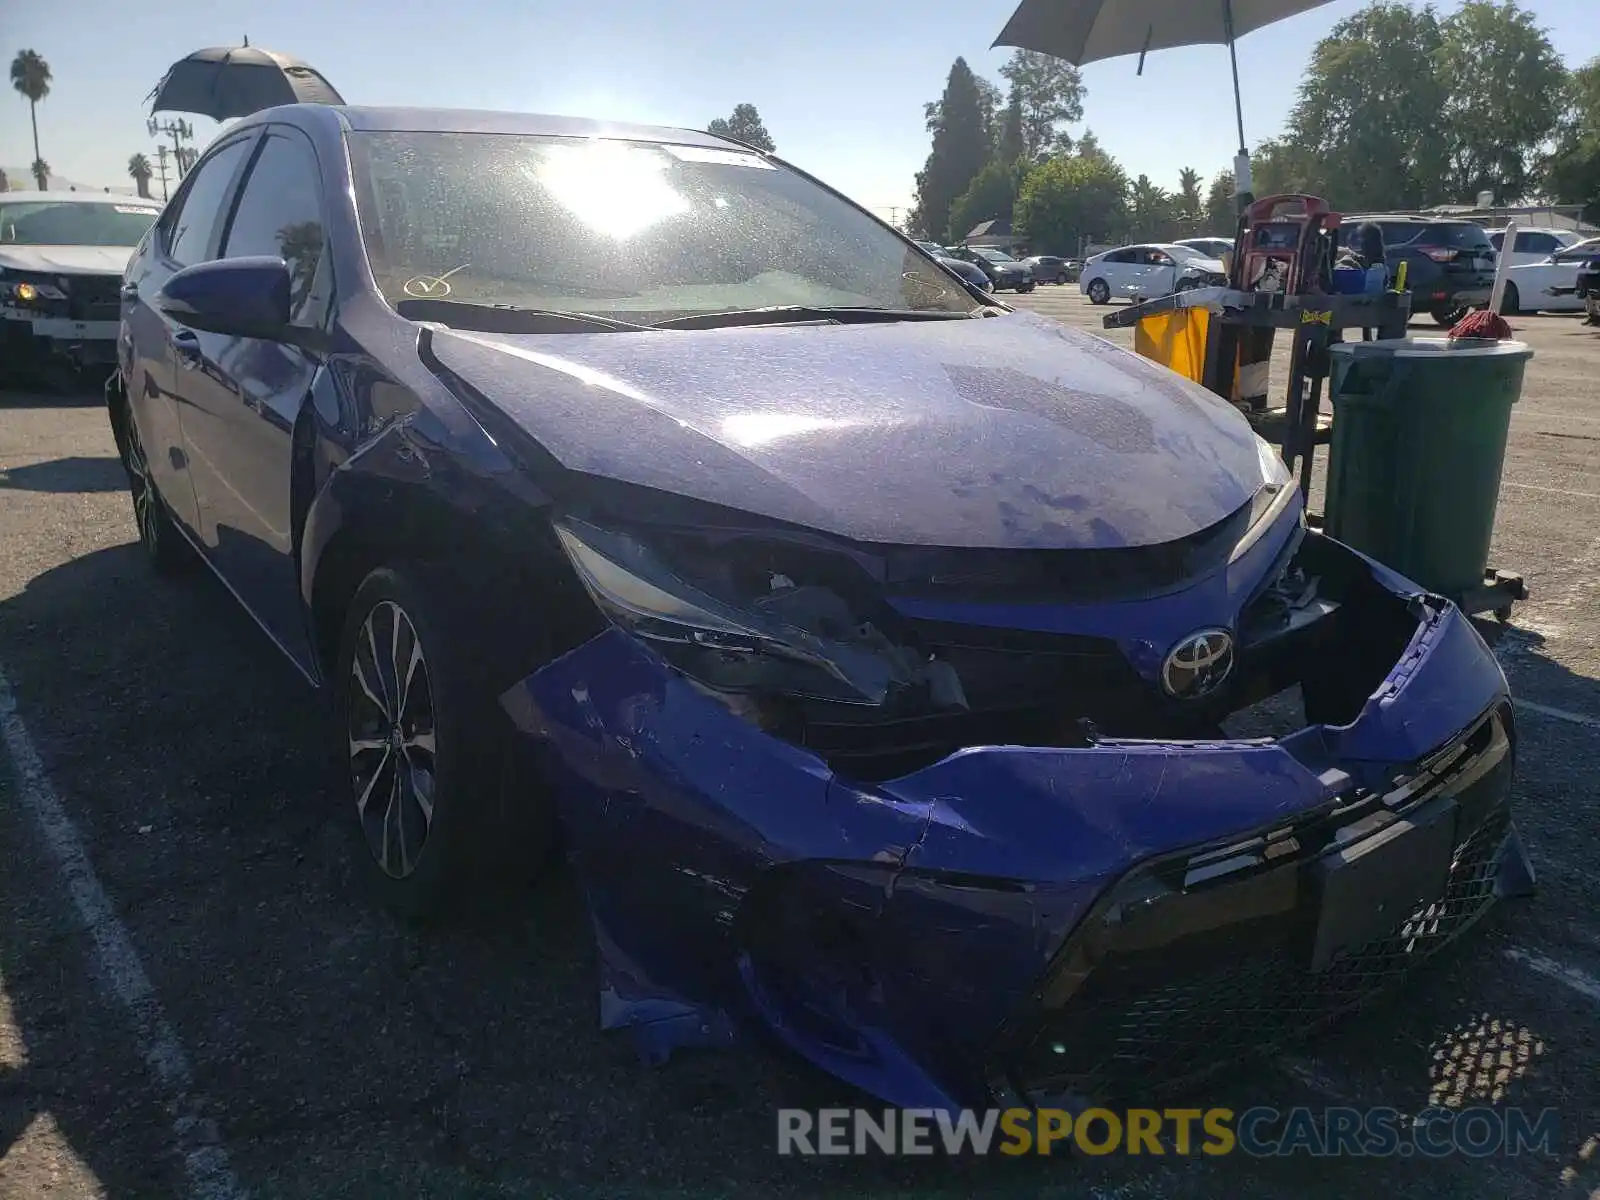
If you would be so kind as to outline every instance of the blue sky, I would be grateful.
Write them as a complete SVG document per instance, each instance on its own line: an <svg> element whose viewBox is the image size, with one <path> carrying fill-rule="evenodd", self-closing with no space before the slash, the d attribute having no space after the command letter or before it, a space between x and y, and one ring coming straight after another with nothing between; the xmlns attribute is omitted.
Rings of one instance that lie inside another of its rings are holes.
<svg viewBox="0 0 1600 1200"><path fill-rule="evenodd" d="M167 0L145 6L120 0L3 0L0 47L8 61L18 48L34 48L51 63L56 83L39 110L41 150L57 174L89 184L128 186L124 166L133 152L153 152L143 101L168 64L197 47L251 42L305 57L325 73L352 103L432 104L573 114L701 126L744 100L756 104L783 155L873 208L905 207L927 148L920 105L936 97L957 54L993 79L1008 52L987 49L1013 8L1014 0L810 0L805 4L692 0L594 0L586 6L552 0L459 0L445 4L386 0ZM1208 177L1229 163L1236 143L1225 50L1204 47L1153 54L1141 79L1131 58L1087 67L1086 123L1128 170L1173 188L1179 169L1191 164ZM1338 1L1247 36L1240 48L1248 136L1253 142L1280 129L1311 47L1337 20L1360 9L1362 0ZM1599 0L1535 0L1530 6L1571 66L1600 54ZM23 165L32 160L26 103L9 90L0 100L0 164ZM213 122L195 120L202 144L217 130Z"/></svg>

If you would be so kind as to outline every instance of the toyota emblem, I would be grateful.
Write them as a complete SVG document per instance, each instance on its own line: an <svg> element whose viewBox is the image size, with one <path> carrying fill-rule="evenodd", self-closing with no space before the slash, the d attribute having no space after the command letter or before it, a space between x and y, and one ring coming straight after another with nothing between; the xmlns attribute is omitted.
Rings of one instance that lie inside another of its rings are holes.
<svg viewBox="0 0 1600 1200"><path fill-rule="evenodd" d="M1173 647L1164 660L1161 673L1161 684L1168 695L1181 699L1197 699L1211 693L1223 684L1230 674L1234 663L1234 641L1232 635L1225 629L1208 629L1191 634Z"/></svg>

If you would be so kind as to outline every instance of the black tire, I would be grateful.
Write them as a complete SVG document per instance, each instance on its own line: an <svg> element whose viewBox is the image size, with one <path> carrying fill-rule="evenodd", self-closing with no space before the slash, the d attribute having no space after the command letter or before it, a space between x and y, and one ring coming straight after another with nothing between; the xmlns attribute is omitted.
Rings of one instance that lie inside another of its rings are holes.
<svg viewBox="0 0 1600 1200"><path fill-rule="evenodd" d="M1017 285L1016 291L1020 294L1025 294L1033 292L1036 286L1035 282L1029 280L1029 282Z"/></svg>
<svg viewBox="0 0 1600 1200"><path fill-rule="evenodd" d="M1435 308L1430 310L1430 314L1435 322L1442 328L1451 328L1472 311L1471 306L1461 306L1454 308Z"/></svg>
<svg viewBox="0 0 1600 1200"><path fill-rule="evenodd" d="M1503 298L1500 311L1502 315L1519 315L1521 311L1519 291L1514 283L1508 282Z"/></svg>
<svg viewBox="0 0 1600 1200"><path fill-rule="evenodd" d="M404 918L424 920L450 914L529 880L548 865L555 840L554 811L509 722L496 703L493 625L468 609L443 569L429 563L379 567L367 576L348 607L341 636L335 690L336 729L342 739L343 802L368 881L385 905Z"/></svg>
<svg viewBox="0 0 1600 1200"><path fill-rule="evenodd" d="M1102 279L1097 278L1088 284L1087 295L1093 305L1104 305L1110 302L1110 290L1108 284Z"/></svg>
<svg viewBox="0 0 1600 1200"><path fill-rule="evenodd" d="M128 477L135 524L146 558L158 574L169 576L181 575L193 564L194 554L191 546L174 523L151 475L147 457L131 414L125 407L120 416L121 428L117 440L121 462Z"/></svg>
<svg viewBox="0 0 1600 1200"><path fill-rule="evenodd" d="M1058 272L1054 282L1055 282L1057 286L1061 286L1070 282L1067 272Z"/></svg>

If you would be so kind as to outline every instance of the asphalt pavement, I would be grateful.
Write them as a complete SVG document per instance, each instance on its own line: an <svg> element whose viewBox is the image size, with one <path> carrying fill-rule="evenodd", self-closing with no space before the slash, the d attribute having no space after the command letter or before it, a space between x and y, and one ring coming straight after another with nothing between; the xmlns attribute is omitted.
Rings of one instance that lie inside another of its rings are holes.
<svg viewBox="0 0 1600 1200"><path fill-rule="evenodd" d="M1400 1197L1600 1197L1600 462L1600 332L1568 317L1521 317L1512 323L1537 352L1512 423L1493 564L1522 571L1533 593L1496 640L1519 703L1518 821L1541 879L1536 900L1507 904L1391 1001L1193 1098L1196 1106L1386 1105L1413 1112L1433 1102L1559 1110L1558 1154L1521 1157L1367 1160L1128 1157L1008 1161L787 1158L776 1155L776 1109L850 1105L858 1098L768 1045L681 1055L660 1069L641 1066L626 1043L598 1031L593 944L572 879L565 872L496 915L422 934L382 914L360 887L334 796L319 704L221 587L203 573L171 583L151 576L135 543L130 504L99 398L0 393L0 1169L0 1197L332 1197L1005 1195L1329 1200L1375 1189ZM1045 287L1018 303L1073 325L1098 329L1101 314L1069 288Z"/></svg>

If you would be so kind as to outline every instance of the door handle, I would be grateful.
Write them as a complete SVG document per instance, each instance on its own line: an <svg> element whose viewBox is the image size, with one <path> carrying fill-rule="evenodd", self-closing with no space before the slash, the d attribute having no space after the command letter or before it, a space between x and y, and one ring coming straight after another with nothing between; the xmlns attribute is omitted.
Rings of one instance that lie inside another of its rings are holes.
<svg viewBox="0 0 1600 1200"><path fill-rule="evenodd" d="M177 355L179 366L185 369L193 369L198 366L202 358L202 351L197 334L189 330L177 330L171 336L171 343Z"/></svg>
<svg viewBox="0 0 1600 1200"><path fill-rule="evenodd" d="M128 301L136 301L139 297L139 289L137 284L132 283L122 284L119 292L121 299Z"/></svg>

